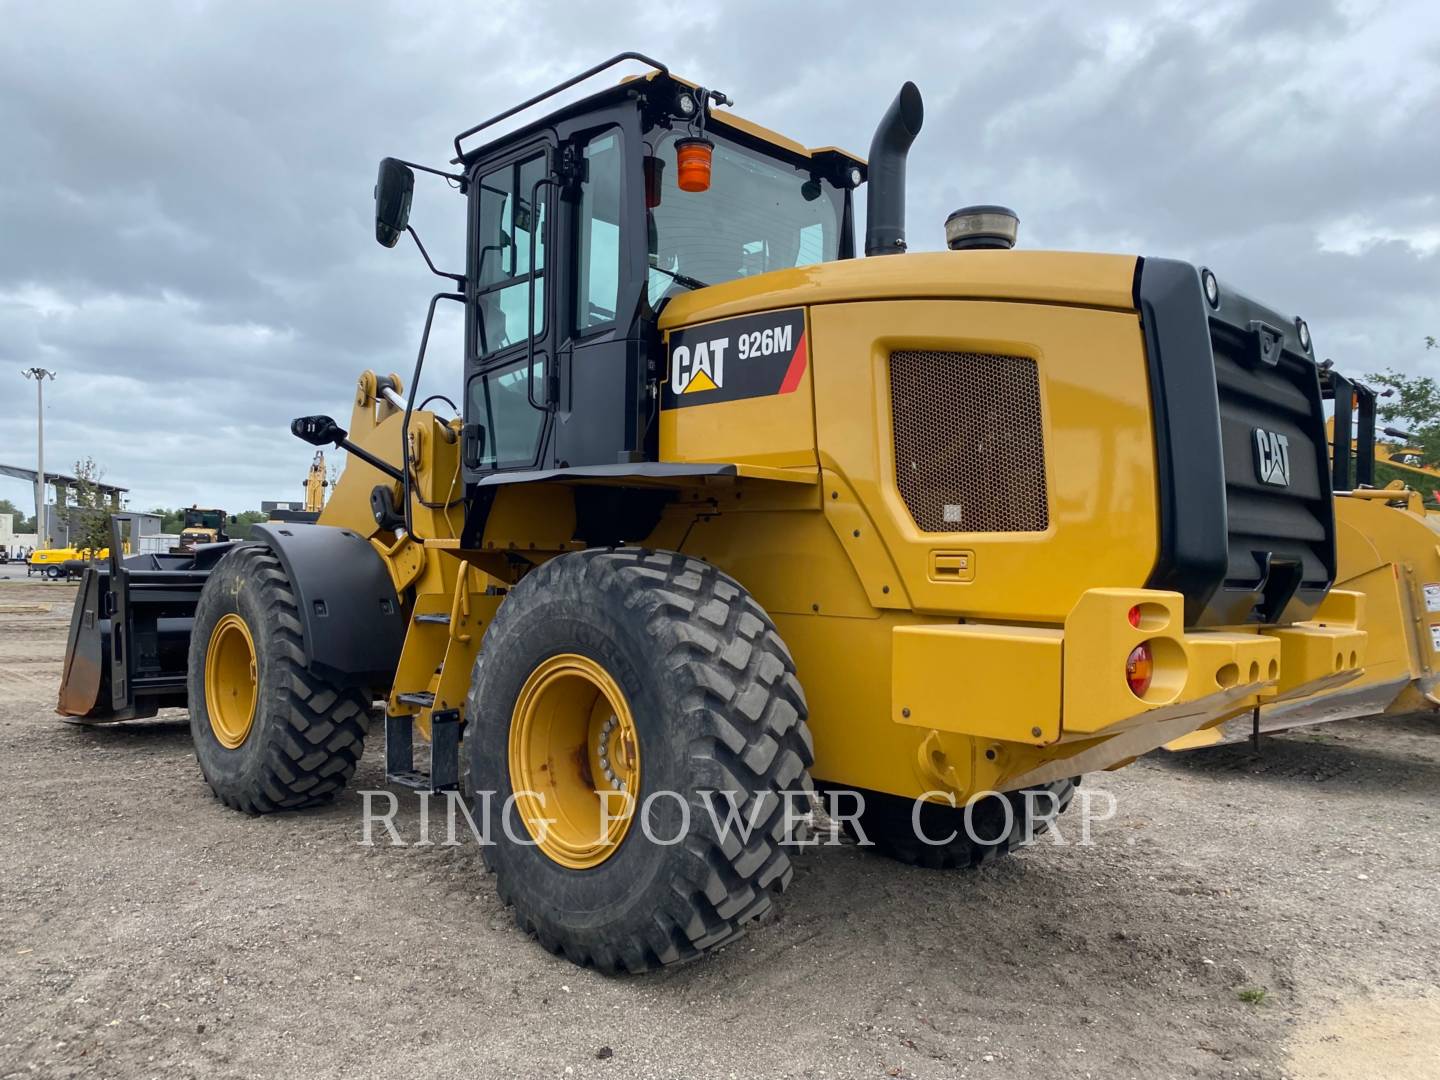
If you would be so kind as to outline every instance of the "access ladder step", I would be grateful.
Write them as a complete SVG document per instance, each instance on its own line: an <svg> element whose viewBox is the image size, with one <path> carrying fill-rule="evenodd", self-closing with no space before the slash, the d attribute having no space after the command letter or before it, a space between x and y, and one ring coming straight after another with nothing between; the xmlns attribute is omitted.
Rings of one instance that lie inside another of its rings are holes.
<svg viewBox="0 0 1440 1080"><path fill-rule="evenodd" d="M459 790L459 776L460 712L454 708L433 713L431 717L431 767L428 774L415 768L413 750L414 718L406 715L385 715L386 747L386 781L405 787L432 792ZM428 692L422 696L433 699Z"/></svg>
<svg viewBox="0 0 1440 1080"><path fill-rule="evenodd" d="M443 613L422 613L414 616L414 621L418 623L432 624L449 625L451 621L450 615Z"/></svg>
<svg viewBox="0 0 1440 1080"><path fill-rule="evenodd" d="M411 705L423 708L431 708L434 703L434 693L429 691L417 691L397 694L397 701L403 704Z"/></svg>

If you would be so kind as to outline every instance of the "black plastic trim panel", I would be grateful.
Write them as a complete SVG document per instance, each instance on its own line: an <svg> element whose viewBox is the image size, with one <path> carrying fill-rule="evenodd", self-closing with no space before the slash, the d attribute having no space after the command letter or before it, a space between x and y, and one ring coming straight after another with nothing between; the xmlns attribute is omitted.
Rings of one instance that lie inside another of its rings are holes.
<svg viewBox="0 0 1440 1080"><path fill-rule="evenodd" d="M1300 340L1299 323L1217 282L1214 304L1205 299L1206 271L1175 260L1144 259L1137 265L1135 299L1142 323L1153 402L1160 521L1157 559L1147 585L1185 594L1187 625L1210 626L1290 622L1311 617L1335 578L1335 539L1331 463L1327 445L1318 367ZM1257 447L1262 437L1282 437L1290 451L1285 482L1270 484L1261 479Z"/></svg>

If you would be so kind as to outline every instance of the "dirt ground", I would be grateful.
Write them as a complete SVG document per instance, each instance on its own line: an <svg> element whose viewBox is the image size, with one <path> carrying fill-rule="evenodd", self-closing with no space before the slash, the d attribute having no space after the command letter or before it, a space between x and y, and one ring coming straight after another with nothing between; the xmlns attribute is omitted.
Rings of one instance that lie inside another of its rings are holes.
<svg viewBox="0 0 1440 1080"><path fill-rule="evenodd" d="M1353 721L1269 740L1259 757L1246 747L1155 759L1086 782L1116 797L1116 816L1093 827L1093 846L1040 844L974 874L906 869L851 846L821 847L800 857L793 885L768 921L713 958L653 977L607 978L554 959L516 930L472 846L361 846L361 789L382 788L381 746L373 739L351 792L330 809L249 820L212 799L194 763L184 719L95 729L64 725L52 713L73 586L15 580L11 567L0 599L0 1076L89 1077L447 1077L1188 1077L1440 1077L1440 810L1440 719ZM419 838L413 795L395 821L407 841Z"/></svg>

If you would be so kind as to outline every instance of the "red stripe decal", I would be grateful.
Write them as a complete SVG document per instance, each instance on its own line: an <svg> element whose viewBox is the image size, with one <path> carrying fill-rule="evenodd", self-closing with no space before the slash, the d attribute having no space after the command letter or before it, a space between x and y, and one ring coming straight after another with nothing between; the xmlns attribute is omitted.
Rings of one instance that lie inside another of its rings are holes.
<svg viewBox="0 0 1440 1080"><path fill-rule="evenodd" d="M787 394L795 391L805 370L807 357L806 336L802 333L798 342L779 390L778 394Z"/></svg>

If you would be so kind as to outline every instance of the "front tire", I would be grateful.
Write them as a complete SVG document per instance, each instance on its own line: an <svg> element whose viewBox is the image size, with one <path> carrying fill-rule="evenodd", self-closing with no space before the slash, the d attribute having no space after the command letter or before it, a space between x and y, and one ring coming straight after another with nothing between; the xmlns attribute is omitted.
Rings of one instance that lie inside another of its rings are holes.
<svg viewBox="0 0 1440 1080"><path fill-rule="evenodd" d="M295 596L289 579L276 556L261 544L246 544L230 551L209 575L196 607L189 652L188 695L192 738L202 773L215 795L229 807L253 814L303 808L327 802L347 785L361 756L372 704L366 691L338 686L309 671Z"/></svg>
<svg viewBox="0 0 1440 1080"><path fill-rule="evenodd" d="M509 594L487 632L475 666L467 712L471 779L479 822L489 798L490 840L483 854L519 924L551 951L602 970L638 972L689 959L735 938L786 887L793 873L788 841L800 826L813 758L805 702L791 658L768 616L737 582L705 563L673 552L597 549L558 556L529 573ZM638 808L617 836L600 814L601 791L626 787ZM711 810L723 820L733 804L735 820L754 827L743 840L735 828L722 839ZM536 797L524 788L543 796L553 827L535 820Z"/></svg>

